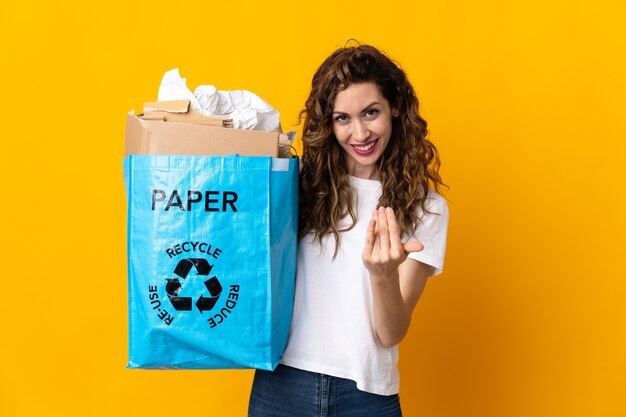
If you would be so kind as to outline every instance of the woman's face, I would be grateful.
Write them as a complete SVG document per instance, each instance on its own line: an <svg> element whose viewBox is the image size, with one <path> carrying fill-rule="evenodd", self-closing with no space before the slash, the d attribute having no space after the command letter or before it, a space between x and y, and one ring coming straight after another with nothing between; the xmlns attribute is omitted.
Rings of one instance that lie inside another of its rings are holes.
<svg viewBox="0 0 626 417"><path fill-rule="evenodd" d="M334 101L332 126L332 130L340 145L346 153L347 168L350 175L361 178L370 179L378 179L376 164L389 142L392 130L392 117L397 115L374 82L363 82L349 85L346 89L338 93Z"/></svg>

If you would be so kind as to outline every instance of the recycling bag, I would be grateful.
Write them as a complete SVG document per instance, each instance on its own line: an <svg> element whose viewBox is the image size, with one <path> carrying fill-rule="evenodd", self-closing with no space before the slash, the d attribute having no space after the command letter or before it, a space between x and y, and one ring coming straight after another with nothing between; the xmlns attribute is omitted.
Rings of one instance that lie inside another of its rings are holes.
<svg viewBox="0 0 626 417"><path fill-rule="evenodd" d="M186 369L254 368L272 370L279 362L286 344L292 316L296 267L298 162L296 158L281 159L259 156L244 157L238 156L217 157L203 156L130 155L123 161L128 204L127 241L128 254L129 368Z"/></svg>

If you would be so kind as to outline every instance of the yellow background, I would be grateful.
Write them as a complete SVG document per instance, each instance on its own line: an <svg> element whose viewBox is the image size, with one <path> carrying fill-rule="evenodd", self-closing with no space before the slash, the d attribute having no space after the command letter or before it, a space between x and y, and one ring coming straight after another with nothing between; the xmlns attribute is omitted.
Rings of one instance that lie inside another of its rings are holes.
<svg viewBox="0 0 626 417"><path fill-rule="evenodd" d="M441 153L451 216L446 272L430 282L414 314L411 331L401 346L401 396L406 416L487 417L626 416L626 313L625 222L626 4L622 0L574 1L427 1L271 2L149 1L70 2L2 0L0 11L2 182L2 288L0 300L0 416L244 416L252 371L142 371L125 369L127 350L125 226L125 204L121 169L125 113L155 98L163 72L178 66L191 87L213 83L220 89L251 89L281 111L283 127L292 128L307 95L311 76L324 57L351 37L378 46L400 62L415 85L430 132Z"/></svg>

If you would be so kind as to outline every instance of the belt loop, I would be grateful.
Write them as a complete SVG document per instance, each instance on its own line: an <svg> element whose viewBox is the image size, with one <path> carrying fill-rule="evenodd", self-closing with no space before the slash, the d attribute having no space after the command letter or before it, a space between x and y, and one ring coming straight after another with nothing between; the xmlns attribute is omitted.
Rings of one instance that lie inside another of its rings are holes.
<svg viewBox="0 0 626 417"><path fill-rule="evenodd" d="M320 375L319 406L319 417L327 417L328 415L329 392L330 382L330 377L323 374L319 374Z"/></svg>

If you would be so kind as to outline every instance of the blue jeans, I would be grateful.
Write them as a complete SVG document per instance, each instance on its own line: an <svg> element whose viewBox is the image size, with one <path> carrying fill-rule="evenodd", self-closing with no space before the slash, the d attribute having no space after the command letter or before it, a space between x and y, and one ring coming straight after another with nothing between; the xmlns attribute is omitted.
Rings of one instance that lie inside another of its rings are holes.
<svg viewBox="0 0 626 417"><path fill-rule="evenodd" d="M273 372L257 370L254 379L249 402L248 417L381 417L398 417L402 416L398 395L384 396L357 390L355 381L292 368L280 364Z"/></svg>

